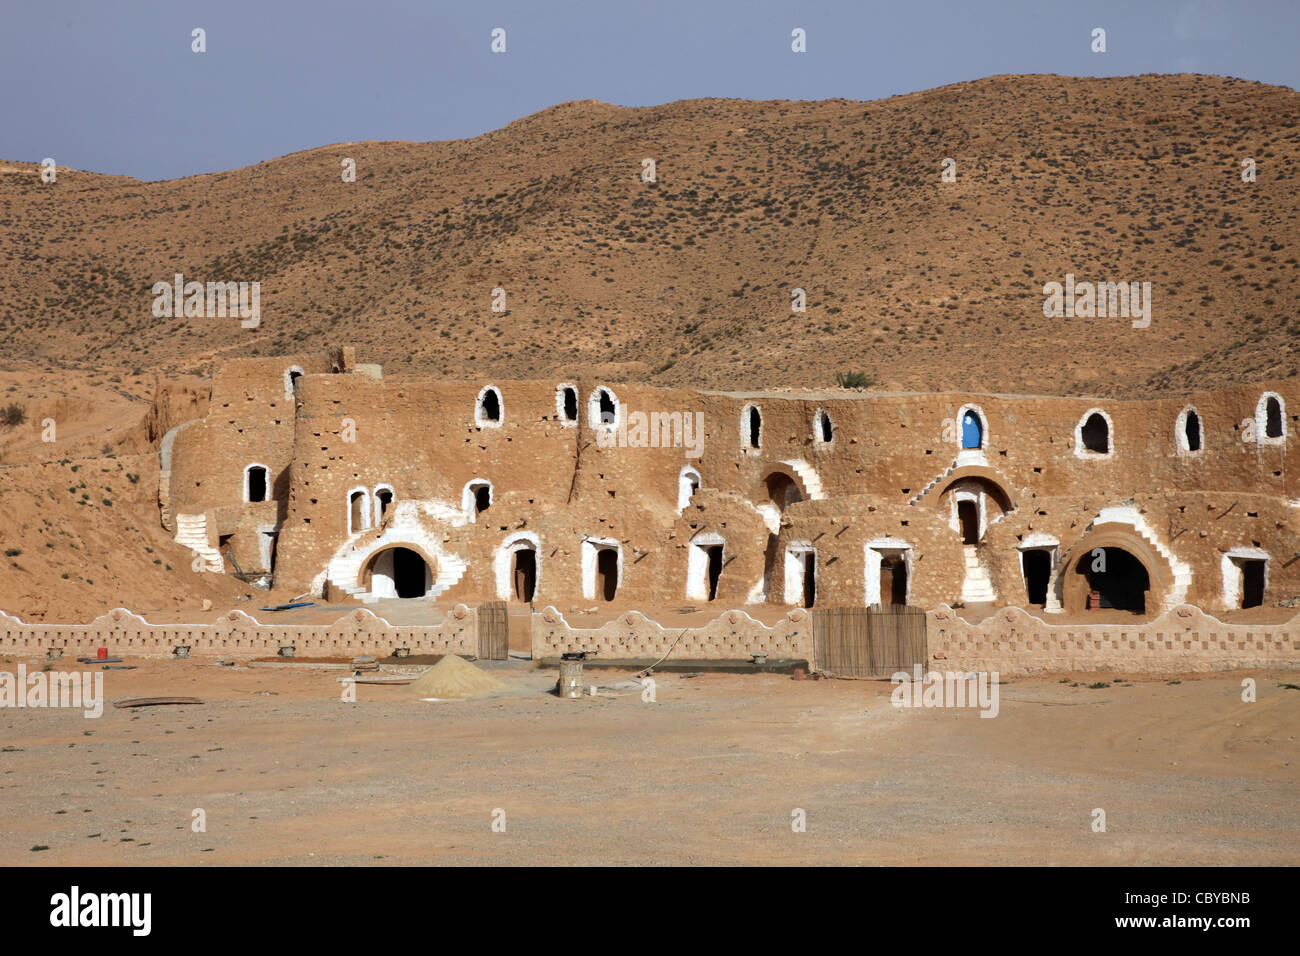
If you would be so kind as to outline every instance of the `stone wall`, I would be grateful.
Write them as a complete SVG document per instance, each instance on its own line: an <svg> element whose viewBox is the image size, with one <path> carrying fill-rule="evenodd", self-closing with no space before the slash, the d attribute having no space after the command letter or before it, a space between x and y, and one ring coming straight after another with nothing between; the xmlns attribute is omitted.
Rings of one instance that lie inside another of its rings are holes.
<svg viewBox="0 0 1300 956"><path fill-rule="evenodd" d="M941 607L927 613L927 644L933 670L997 671L1004 676L1074 671L1171 674L1243 669L1300 669L1300 614L1281 624L1226 624L1186 604L1173 609L1148 622L1135 624L1054 625L1020 608L1004 608L977 624L968 623L949 607Z"/></svg>

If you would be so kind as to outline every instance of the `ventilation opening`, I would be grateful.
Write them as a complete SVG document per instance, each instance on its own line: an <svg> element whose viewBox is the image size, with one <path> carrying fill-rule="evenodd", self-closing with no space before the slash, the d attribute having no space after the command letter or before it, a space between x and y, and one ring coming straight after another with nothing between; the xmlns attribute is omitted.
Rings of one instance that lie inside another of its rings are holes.
<svg viewBox="0 0 1300 956"><path fill-rule="evenodd" d="M578 394L576 388L566 386L563 390L562 406L563 420L569 422L577 421L578 416Z"/></svg>
<svg viewBox="0 0 1300 956"><path fill-rule="evenodd" d="M1150 580L1147 570L1137 558L1123 549L1110 547L1101 549L1101 557L1090 551L1081 558L1077 570L1086 577L1089 594L1087 604L1089 610L1110 608L1138 613L1146 613L1146 595L1150 587Z"/></svg>
<svg viewBox="0 0 1300 956"><path fill-rule="evenodd" d="M761 413L757 407L750 407L746 419L746 436L747 448L758 449L761 444Z"/></svg>
<svg viewBox="0 0 1300 956"><path fill-rule="evenodd" d="M1085 449L1091 452L1103 454L1109 453L1109 427L1104 417L1098 413L1094 413L1088 417L1081 430L1081 438Z"/></svg>
<svg viewBox="0 0 1300 956"><path fill-rule="evenodd" d="M1199 418L1196 412L1190 411L1186 414L1184 426L1187 449L1194 452L1201 450L1201 431Z"/></svg>
<svg viewBox="0 0 1300 956"><path fill-rule="evenodd" d="M501 403L499 393L494 389L488 389L483 395L480 401L481 420L492 422L499 422L501 417Z"/></svg>
<svg viewBox="0 0 1300 956"><path fill-rule="evenodd" d="M963 544L968 545L979 544L979 516L976 502L968 500L962 500L957 503L958 520L962 535Z"/></svg>
<svg viewBox="0 0 1300 956"><path fill-rule="evenodd" d="M1239 559L1238 563L1242 572L1241 609L1263 606L1264 601L1266 561L1262 559Z"/></svg>
<svg viewBox="0 0 1300 956"><path fill-rule="evenodd" d="M983 426L981 418L976 412L969 410L964 413L961 424L962 434L962 449L978 449L982 447Z"/></svg>
<svg viewBox="0 0 1300 956"><path fill-rule="evenodd" d="M530 548L520 548L513 552L512 569L513 592L516 599L526 603L531 603L534 596L536 584L536 552Z"/></svg>
<svg viewBox="0 0 1300 956"><path fill-rule="evenodd" d="M611 425L616 422L616 408L612 397L608 391L602 388L598 390L598 408L600 423Z"/></svg>
<svg viewBox="0 0 1300 956"><path fill-rule="evenodd" d="M820 439L823 443L830 443L833 439L833 426L829 414L824 411L819 414L818 428Z"/></svg>
<svg viewBox="0 0 1300 956"><path fill-rule="evenodd" d="M1023 551L1022 559L1027 591L1027 602L1031 605L1045 606L1047 597L1051 570L1051 556L1049 551L1041 549Z"/></svg>
<svg viewBox="0 0 1300 956"><path fill-rule="evenodd" d="M781 472L774 472L765 479L766 490L769 499L779 510L783 511L790 505L802 500L802 495L796 482L789 476Z"/></svg>
<svg viewBox="0 0 1300 956"><path fill-rule="evenodd" d="M605 602L612 602L617 594L618 582L618 570L617 551L613 548L599 548L597 552L596 571L596 593L598 598Z"/></svg>
<svg viewBox="0 0 1300 956"><path fill-rule="evenodd" d="M1266 402L1265 409L1265 436L1269 438L1281 438L1283 434L1281 405L1278 399L1274 397L1269 397Z"/></svg>
<svg viewBox="0 0 1300 956"><path fill-rule="evenodd" d="M882 604L898 606L906 605L907 595L907 569L905 561L901 556L893 555L887 555L882 557L880 569L880 592Z"/></svg>
<svg viewBox="0 0 1300 956"><path fill-rule="evenodd" d="M378 507L378 519L382 522L385 517L393 499L393 492L389 490L385 489L379 491L376 496Z"/></svg>
<svg viewBox="0 0 1300 956"><path fill-rule="evenodd" d="M253 467L248 470L248 502L261 502L266 500L267 492L267 469L260 467Z"/></svg>
<svg viewBox="0 0 1300 956"><path fill-rule="evenodd" d="M707 556L707 601L716 600L718 584L723 564L723 545L712 545L705 548Z"/></svg>
<svg viewBox="0 0 1300 956"><path fill-rule="evenodd" d="M354 533L367 528L365 512L365 493L360 491L355 491L350 494L349 502L351 530Z"/></svg>
<svg viewBox="0 0 1300 956"><path fill-rule="evenodd" d="M803 607L810 608L814 607L816 596L816 552L808 551L802 554L803 575L802 602Z"/></svg>
<svg viewBox="0 0 1300 956"><path fill-rule="evenodd" d="M476 513L482 513L489 509L491 502L491 491L489 486L485 485L480 485L475 487L474 492L475 507Z"/></svg>

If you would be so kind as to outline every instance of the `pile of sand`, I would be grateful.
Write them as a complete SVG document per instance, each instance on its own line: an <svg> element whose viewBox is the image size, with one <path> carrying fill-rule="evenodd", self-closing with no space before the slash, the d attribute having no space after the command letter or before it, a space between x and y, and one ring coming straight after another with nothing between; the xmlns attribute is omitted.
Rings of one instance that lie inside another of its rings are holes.
<svg viewBox="0 0 1300 956"><path fill-rule="evenodd" d="M475 697L503 687L502 683L493 677L457 655L449 654L407 686L409 692L420 699L433 698L443 699Z"/></svg>

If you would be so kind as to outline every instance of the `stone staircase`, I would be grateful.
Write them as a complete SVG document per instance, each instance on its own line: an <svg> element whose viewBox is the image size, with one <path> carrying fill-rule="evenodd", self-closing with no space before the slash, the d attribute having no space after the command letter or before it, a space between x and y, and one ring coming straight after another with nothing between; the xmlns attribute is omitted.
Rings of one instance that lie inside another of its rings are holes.
<svg viewBox="0 0 1300 956"><path fill-rule="evenodd" d="M1193 572L1187 563L1179 560L1150 527L1136 507L1130 506L1115 506L1102 509L1089 527L1106 523L1120 523L1129 525L1158 552L1173 570L1173 585L1169 594L1162 603L1162 610L1168 610L1184 603L1193 577Z"/></svg>
<svg viewBox="0 0 1300 956"><path fill-rule="evenodd" d="M990 603L996 600L997 595L994 590L987 570L980 561L977 547L973 545L963 545L965 568L965 575L962 588L961 599L967 605L978 603Z"/></svg>
<svg viewBox="0 0 1300 956"><path fill-rule="evenodd" d="M211 547L208 536L206 521L206 514L176 514L176 532L175 541L182 546L203 557L205 569L210 572L220 573L224 571L224 561L218 549Z"/></svg>
<svg viewBox="0 0 1300 956"><path fill-rule="evenodd" d="M818 474L811 464L803 460L791 460L781 462L791 467L798 476L808 494L809 500L823 500L827 497Z"/></svg>
<svg viewBox="0 0 1300 956"><path fill-rule="evenodd" d="M436 561L437 571L429 591L419 600L433 601L458 583L466 573L469 564L459 555L442 550L420 524L419 516L421 512L458 527L469 523L464 513L438 502L401 501L377 528L359 534L351 546L331 561L328 570L328 579L346 593L364 604L373 604L382 598L356 583L359 579L362 567L376 551L376 547L389 543L400 545L405 541L417 543Z"/></svg>

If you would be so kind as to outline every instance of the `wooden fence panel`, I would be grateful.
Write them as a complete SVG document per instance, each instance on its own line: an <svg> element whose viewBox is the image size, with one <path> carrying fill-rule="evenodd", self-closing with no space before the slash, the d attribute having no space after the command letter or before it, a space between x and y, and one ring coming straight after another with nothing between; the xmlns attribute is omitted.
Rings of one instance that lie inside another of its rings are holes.
<svg viewBox="0 0 1300 956"><path fill-rule="evenodd" d="M815 666L819 670L836 677L888 677L898 671L911 671L916 663L925 666L927 658L926 619L924 609L904 606L887 606L882 608L820 608L812 611Z"/></svg>
<svg viewBox="0 0 1300 956"><path fill-rule="evenodd" d="M480 606L478 610L478 658L488 660L504 660L508 658L509 636L509 626L506 601L493 601Z"/></svg>

